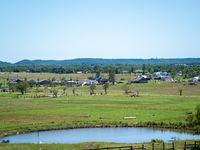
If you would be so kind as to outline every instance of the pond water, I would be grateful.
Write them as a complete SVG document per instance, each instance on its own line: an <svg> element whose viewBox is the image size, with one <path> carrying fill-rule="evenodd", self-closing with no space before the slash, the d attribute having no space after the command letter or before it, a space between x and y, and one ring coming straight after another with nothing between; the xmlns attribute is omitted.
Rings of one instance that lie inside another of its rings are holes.
<svg viewBox="0 0 200 150"><path fill-rule="evenodd" d="M86 128L82 129L73 129L63 130L47 131L39 132L24 134L16 135L3 138L1 140L5 139L6 140L10 140L11 143L36 143L40 141L42 141L42 143L64 143L68 144L72 143L91 142L106 142L127 143L138 143L149 142L153 139L157 139L162 140L168 144L170 139L171 141L171 137L175 137L178 139L182 140L191 139L196 139L194 140L200 139L200 136L187 133L176 132L174 131L157 129L149 128Z"/></svg>

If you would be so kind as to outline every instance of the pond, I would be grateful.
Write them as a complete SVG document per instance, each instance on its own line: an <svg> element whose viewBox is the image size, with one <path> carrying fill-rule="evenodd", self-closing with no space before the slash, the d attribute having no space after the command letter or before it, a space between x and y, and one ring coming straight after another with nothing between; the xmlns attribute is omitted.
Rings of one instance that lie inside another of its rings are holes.
<svg viewBox="0 0 200 150"><path fill-rule="evenodd" d="M167 143L169 143L172 137L176 137L176 138L181 140L192 139L196 139L194 140L200 139L200 135L194 135L189 133L170 131L172 130L165 130L150 128L83 128L81 129L77 129L59 130L49 131L37 132L25 134L16 135L3 138L1 140L5 139L6 140L10 140L11 143L36 143L40 141L42 141L42 143L63 143L68 144L72 143L91 142L106 142L127 143L138 143L149 142L153 139L157 139L162 140Z"/></svg>

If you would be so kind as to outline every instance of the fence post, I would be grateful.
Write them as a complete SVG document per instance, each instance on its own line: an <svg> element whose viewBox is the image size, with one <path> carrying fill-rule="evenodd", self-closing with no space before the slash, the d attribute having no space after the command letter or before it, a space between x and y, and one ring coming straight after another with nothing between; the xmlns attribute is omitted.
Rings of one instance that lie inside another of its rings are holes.
<svg viewBox="0 0 200 150"><path fill-rule="evenodd" d="M173 141L172 146L173 144L173 150L175 150L174 143Z"/></svg>
<svg viewBox="0 0 200 150"><path fill-rule="evenodd" d="M152 150L154 150L154 143L152 143Z"/></svg>
<svg viewBox="0 0 200 150"><path fill-rule="evenodd" d="M186 150L186 143L185 141L184 150Z"/></svg>
<svg viewBox="0 0 200 150"><path fill-rule="evenodd" d="M142 145L142 150L144 149L144 145Z"/></svg>
<svg viewBox="0 0 200 150"><path fill-rule="evenodd" d="M163 150L165 149L165 145L163 141Z"/></svg>
<svg viewBox="0 0 200 150"><path fill-rule="evenodd" d="M196 148L196 140L195 142L195 150Z"/></svg>
<svg viewBox="0 0 200 150"><path fill-rule="evenodd" d="M131 146L131 150L133 149L133 146Z"/></svg>

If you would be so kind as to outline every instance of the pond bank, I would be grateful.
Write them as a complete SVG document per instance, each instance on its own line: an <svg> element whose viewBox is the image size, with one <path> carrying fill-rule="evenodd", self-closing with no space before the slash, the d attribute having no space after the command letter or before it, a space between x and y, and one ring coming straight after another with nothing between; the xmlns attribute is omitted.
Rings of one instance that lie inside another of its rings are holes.
<svg viewBox="0 0 200 150"><path fill-rule="evenodd" d="M161 123L151 122L134 123L120 122L97 122L99 123L92 121L94 122L83 122L75 121L73 122L64 122L58 123L52 122L48 124L30 124L23 126L18 126L10 128L7 128L7 130L2 132L0 136L0 138L8 136L22 134L34 132L48 131L57 130L69 129L88 128L108 128L127 127L141 127L150 128L169 129L175 129L180 131L181 132L192 132L192 129L185 126L187 125L180 123L167 123L159 122Z"/></svg>

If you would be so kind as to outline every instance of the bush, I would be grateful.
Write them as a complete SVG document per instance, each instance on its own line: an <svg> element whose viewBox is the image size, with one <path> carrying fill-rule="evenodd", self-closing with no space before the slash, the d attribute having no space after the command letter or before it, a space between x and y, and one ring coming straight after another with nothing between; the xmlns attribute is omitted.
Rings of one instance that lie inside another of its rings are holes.
<svg viewBox="0 0 200 150"><path fill-rule="evenodd" d="M57 97L58 91L59 90L54 89L53 91L53 95L56 97Z"/></svg>

